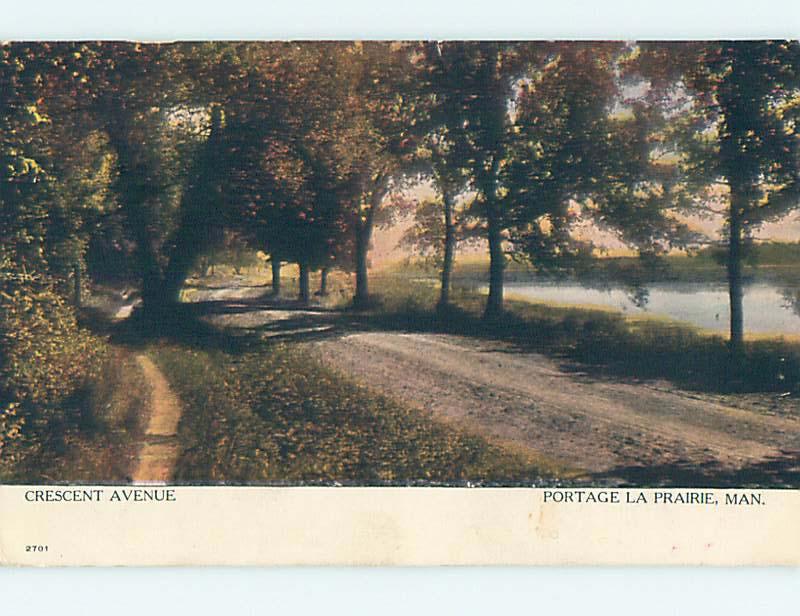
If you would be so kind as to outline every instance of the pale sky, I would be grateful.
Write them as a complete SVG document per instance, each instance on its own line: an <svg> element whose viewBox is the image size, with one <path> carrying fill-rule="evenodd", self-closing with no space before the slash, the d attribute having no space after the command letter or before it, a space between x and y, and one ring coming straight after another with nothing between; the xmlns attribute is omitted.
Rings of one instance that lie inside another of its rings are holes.
<svg viewBox="0 0 800 616"><path fill-rule="evenodd" d="M373 237L373 245L370 254L371 267L379 267L412 256L413 252L406 247L397 246L403 235L413 223L412 217L398 220L393 226L386 228L376 228ZM758 239L766 241L795 242L800 241L800 211L795 211L778 221L766 223L753 235ZM590 223L579 225L579 236L591 240L597 245L606 249L609 255L634 254L611 233L598 229ZM693 216L685 219L691 228L707 235L713 239L719 239L723 223L723 217L704 218ZM421 200L433 198L435 194L429 183L416 185L408 194L412 199ZM459 255L479 255L486 252L485 246L459 247Z"/></svg>

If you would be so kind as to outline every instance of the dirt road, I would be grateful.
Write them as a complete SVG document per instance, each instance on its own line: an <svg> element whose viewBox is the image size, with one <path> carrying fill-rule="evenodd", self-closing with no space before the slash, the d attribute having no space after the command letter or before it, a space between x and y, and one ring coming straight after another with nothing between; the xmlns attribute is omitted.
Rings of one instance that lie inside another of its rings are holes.
<svg viewBox="0 0 800 616"><path fill-rule="evenodd" d="M701 397L676 390L665 383L654 385L600 380L563 369L553 360L538 354L518 352L503 344L445 335L370 332L354 334L315 344L325 362L369 386L441 418L454 421L480 433L517 443L572 466L595 474L630 467L682 465L712 465L731 470L758 464L800 450L800 422L796 416L774 416L758 410L745 410L726 403L723 398Z"/></svg>

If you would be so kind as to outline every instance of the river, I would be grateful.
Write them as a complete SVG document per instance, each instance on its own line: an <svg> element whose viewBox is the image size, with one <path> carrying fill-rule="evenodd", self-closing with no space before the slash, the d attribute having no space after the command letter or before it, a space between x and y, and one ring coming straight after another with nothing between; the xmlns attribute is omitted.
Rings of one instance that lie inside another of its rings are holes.
<svg viewBox="0 0 800 616"><path fill-rule="evenodd" d="M655 283L647 285L644 294L635 295L629 290L621 287L599 288L588 287L575 282L507 282L505 288L508 295L535 301L545 301L568 305L594 305L614 308L630 315L653 314L692 324L703 329L727 331L729 327L729 308L727 287L723 285L710 285L706 283ZM778 286L766 283L754 283L745 286L744 303L745 332L763 334L790 335L800 334L800 316L787 297L787 290Z"/></svg>

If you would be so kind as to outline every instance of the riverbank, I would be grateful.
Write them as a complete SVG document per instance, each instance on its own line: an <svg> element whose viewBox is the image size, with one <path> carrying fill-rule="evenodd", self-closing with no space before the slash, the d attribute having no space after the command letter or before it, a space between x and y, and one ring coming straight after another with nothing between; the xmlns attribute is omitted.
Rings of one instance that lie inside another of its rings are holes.
<svg viewBox="0 0 800 616"><path fill-rule="evenodd" d="M800 393L800 343L782 337L750 338L746 341L742 364L733 364L725 337L666 319L630 317L620 312L576 306L562 306L506 298L504 318L488 323L481 319L486 297L475 290L455 288L452 295L453 308L445 313L437 310L438 288L422 279L413 280L410 276L398 276L388 271L374 275L372 291L382 299L374 317L386 328L448 333L507 341L524 350L532 350L583 364L587 369L633 379L667 379L685 388L721 392L771 392L785 394Z"/></svg>

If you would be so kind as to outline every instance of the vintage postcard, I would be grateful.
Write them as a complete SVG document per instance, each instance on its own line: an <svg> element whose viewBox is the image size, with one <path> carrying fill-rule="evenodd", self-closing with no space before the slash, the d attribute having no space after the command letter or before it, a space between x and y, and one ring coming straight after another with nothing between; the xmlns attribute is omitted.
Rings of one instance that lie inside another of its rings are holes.
<svg viewBox="0 0 800 616"><path fill-rule="evenodd" d="M799 564L800 549L800 42L793 40L681 41L409 41L3 42L0 56L0 563L21 565L325 564Z"/></svg>

